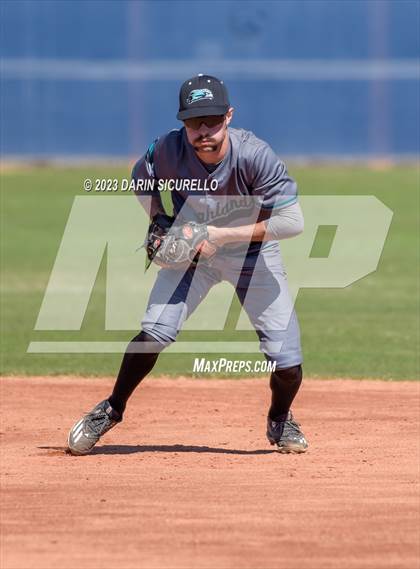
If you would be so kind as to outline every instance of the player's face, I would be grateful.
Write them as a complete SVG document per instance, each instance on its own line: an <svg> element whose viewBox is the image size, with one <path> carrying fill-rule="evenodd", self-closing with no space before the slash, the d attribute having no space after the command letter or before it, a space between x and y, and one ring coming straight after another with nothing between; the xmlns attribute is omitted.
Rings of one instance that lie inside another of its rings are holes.
<svg viewBox="0 0 420 569"><path fill-rule="evenodd" d="M188 140L190 143L199 154L215 153L219 152L225 139L227 132L227 128L232 118L234 108L230 108L226 115L216 116L204 116L185 120L184 123Z"/></svg>

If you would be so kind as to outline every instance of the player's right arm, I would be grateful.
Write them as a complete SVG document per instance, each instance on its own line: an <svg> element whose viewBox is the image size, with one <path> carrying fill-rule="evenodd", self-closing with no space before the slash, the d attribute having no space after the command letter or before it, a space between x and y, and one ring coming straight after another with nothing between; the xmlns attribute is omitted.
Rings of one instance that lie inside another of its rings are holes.
<svg viewBox="0 0 420 569"><path fill-rule="evenodd" d="M158 179L156 174L155 159L155 149L157 141L156 139L149 147L147 151L136 163L132 171L132 178L136 183L136 187L135 194L148 215L152 219L157 213L165 214L165 210L163 206L160 193L158 190Z"/></svg>

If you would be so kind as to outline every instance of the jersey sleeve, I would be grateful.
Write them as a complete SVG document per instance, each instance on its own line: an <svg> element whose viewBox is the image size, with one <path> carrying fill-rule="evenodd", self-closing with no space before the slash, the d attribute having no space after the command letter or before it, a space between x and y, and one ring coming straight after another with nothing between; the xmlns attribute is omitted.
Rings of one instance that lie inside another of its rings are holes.
<svg viewBox="0 0 420 569"><path fill-rule="evenodd" d="M266 227L270 237L277 240L290 238L298 235L304 231L304 220L302 211L298 202L280 209L273 210L270 218L265 221Z"/></svg>
<svg viewBox="0 0 420 569"><path fill-rule="evenodd" d="M157 178L155 170L155 166L154 162L156 143L158 139L156 139L148 148L146 152L136 163L133 168L132 173L132 180L156 181ZM144 189L149 189L150 184L144 184Z"/></svg>
<svg viewBox="0 0 420 569"><path fill-rule="evenodd" d="M253 196L256 196L262 209L268 211L277 210L297 203L297 184L289 175L285 164L277 156L267 143L258 147L254 156L252 167L252 171L253 179L251 185L251 192Z"/></svg>
<svg viewBox="0 0 420 569"><path fill-rule="evenodd" d="M156 145L159 139L156 139L148 148L146 152L136 163L133 168L131 177L136 183L136 188L135 193L138 199L150 217L152 217L157 213L161 213L165 211L162 205L160 193L158 190L158 178L156 172L155 158L156 150Z"/></svg>

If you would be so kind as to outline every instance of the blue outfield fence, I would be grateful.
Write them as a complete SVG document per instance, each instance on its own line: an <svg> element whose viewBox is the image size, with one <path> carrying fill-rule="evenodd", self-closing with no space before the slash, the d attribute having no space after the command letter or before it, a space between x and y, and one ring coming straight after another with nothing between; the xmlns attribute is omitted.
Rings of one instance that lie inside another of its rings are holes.
<svg viewBox="0 0 420 569"><path fill-rule="evenodd" d="M419 33L420 3L416 0L358 0L260 1L134 1L1 0L1 151L4 157L124 156L141 154L156 136L181 124L175 119L180 82L199 72L217 75L226 81L235 110L234 126L250 129L266 140L282 155L321 157L413 157L419 153L420 92Z"/></svg>

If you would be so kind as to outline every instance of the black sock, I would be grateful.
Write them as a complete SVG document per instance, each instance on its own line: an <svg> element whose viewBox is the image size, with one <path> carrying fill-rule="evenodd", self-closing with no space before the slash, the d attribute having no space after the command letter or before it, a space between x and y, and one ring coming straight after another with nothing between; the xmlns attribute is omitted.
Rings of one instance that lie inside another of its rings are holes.
<svg viewBox="0 0 420 569"><path fill-rule="evenodd" d="M124 412L128 399L144 377L152 370L157 360L162 347L153 337L142 331L137 336L133 338L127 348L121 364L120 370L111 396L107 398L113 409L122 415ZM156 352L145 351L136 353L135 350L139 342L151 342L155 344L156 348Z"/></svg>
<svg viewBox="0 0 420 569"><path fill-rule="evenodd" d="M270 381L270 387L272 391L272 397L271 406L268 414L270 419L279 421L286 420L288 412L302 382L302 366L298 365L290 368L277 370L271 374Z"/></svg>

